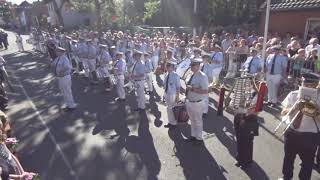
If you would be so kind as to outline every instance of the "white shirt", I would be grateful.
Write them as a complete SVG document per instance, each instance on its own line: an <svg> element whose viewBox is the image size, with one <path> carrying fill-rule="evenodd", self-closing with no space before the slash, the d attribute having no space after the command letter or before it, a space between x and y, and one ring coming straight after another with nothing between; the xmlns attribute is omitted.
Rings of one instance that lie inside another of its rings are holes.
<svg viewBox="0 0 320 180"><path fill-rule="evenodd" d="M305 49L306 57L310 57L309 56L313 48L315 48L319 49L320 47L320 45L318 44L313 47L313 45L311 44L307 46L306 47Z"/></svg>
<svg viewBox="0 0 320 180"><path fill-rule="evenodd" d="M302 132L309 132L316 133L318 132L317 127L312 117L311 117L304 115L303 116L302 121L300 127L296 129L293 128L293 126L291 126L295 131ZM289 108L290 109L295 103L299 98L299 90L295 90L297 91L291 91L287 96L282 103L282 104L285 108ZM316 121L317 124L320 129L320 122L318 121ZM318 98L317 104L320 105L320 98Z"/></svg>
<svg viewBox="0 0 320 180"><path fill-rule="evenodd" d="M166 94L168 95L172 95L176 94L177 89L180 88L181 84L180 86L180 79L179 75L175 72L170 72L165 75L164 82L163 81L164 85L164 90L166 90L166 87L168 83L168 88Z"/></svg>

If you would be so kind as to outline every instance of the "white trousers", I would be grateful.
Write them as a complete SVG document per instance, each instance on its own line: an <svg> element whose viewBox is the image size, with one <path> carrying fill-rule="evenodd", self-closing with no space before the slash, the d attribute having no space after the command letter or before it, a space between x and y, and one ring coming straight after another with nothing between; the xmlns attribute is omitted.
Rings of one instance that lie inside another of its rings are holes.
<svg viewBox="0 0 320 180"><path fill-rule="evenodd" d="M18 42L17 45L19 53L20 52L24 51L23 43L22 42Z"/></svg>
<svg viewBox="0 0 320 180"><path fill-rule="evenodd" d="M82 62L84 70L85 74L84 72L85 77L89 77L89 72L90 74L88 62L89 60L86 58L80 58L80 62Z"/></svg>
<svg viewBox="0 0 320 180"><path fill-rule="evenodd" d="M87 61L89 72L91 73L95 71L96 71L96 59L88 59Z"/></svg>
<svg viewBox="0 0 320 180"><path fill-rule="evenodd" d="M116 87L117 89L117 93L120 99L125 99L125 96L124 83L125 78L124 75L119 75L116 77L117 83Z"/></svg>
<svg viewBox="0 0 320 180"><path fill-rule="evenodd" d="M156 70L158 66L159 56L153 56L151 60L152 60L152 65L153 63L154 72Z"/></svg>
<svg viewBox="0 0 320 180"><path fill-rule="evenodd" d="M199 140L202 140L203 122L202 115L203 115L203 111L204 101L198 102L188 102L187 100L186 105L186 106L189 117L191 124L191 136L192 136Z"/></svg>
<svg viewBox="0 0 320 180"><path fill-rule="evenodd" d="M106 78L110 76L108 65L104 64L105 65L101 65L98 69L97 67L97 71L100 77L102 78Z"/></svg>
<svg viewBox="0 0 320 180"><path fill-rule="evenodd" d="M204 99L203 104L204 102L203 113L208 113L209 105L209 96L208 96Z"/></svg>
<svg viewBox="0 0 320 180"><path fill-rule="evenodd" d="M71 86L72 86L71 76L69 75L62 77L57 77L58 81L59 88L63 96L63 98L64 104L66 104L68 108L73 108L77 105L74 102L74 98L73 98Z"/></svg>
<svg viewBox="0 0 320 180"><path fill-rule="evenodd" d="M235 61L234 63L232 59L229 59L228 72L226 76L226 77L230 78L231 77L235 77L237 70L237 64Z"/></svg>
<svg viewBox="0 0 320 180"><path fill-rule="evenodd" d="M146 80L147 86L149 91L152 92L153 90L153 83L152 72L148 73L146 73L145 77L146 75Z"/></svg>
<svg viewBox="0 0 320 180"><path fill-rule="evenodd" d="M222 69L222 67L217 68L213 69L213 83L218 83L219 81L219 76Z"/></svg>
<svg viewBox="0 0 320 180"><path fill-rule="evenodd" d="M140 80L142 81L135 81L135 91L137 99L138 108L145 109L146 100L144 92L144 88L145 80Z"/></svg>
<svg viewBox="0 0 320 180"><path fill-rule="evenodd" d="M168 122L169 124L176 125L177 123L177 121L174 116L173 109L173 108L176 104L175 100L176 98L176 94L171 95L165 94L165 100L167 108L167 112Z"/></svg>
<svg viewBox="0 0 320 180"><path fill-rule="evenodd" d="M266 76L268 92L268 102L275 103L277 103L278 99L277 98L278 89L280 84L280 81L282 76L280 74L276 75L272 75L268 74Z"/></svg>

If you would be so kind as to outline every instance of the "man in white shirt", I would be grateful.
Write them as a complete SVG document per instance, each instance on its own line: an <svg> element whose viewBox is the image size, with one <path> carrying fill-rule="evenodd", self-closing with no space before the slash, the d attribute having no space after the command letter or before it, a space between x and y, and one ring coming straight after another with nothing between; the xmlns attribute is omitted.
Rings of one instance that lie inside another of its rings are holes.
<svg viewBox="0 0 320 180"><path fill-rule="evenodd" d="M289 128L285 133L285 137L284 148L285 154L283 162L283 177L278 180L291 180L293 176L294 163L296 155L300 155L299 156L302 162L300 171L299 175L299 179L304 180L311 180L312 169L319 138L320 119L319 112L320 102L319 95L317 96L317 100L312 103L316 109L316 113L306 113L309 108L310 111L310 107L306 108L306 101L305 97L299 97L302 90L290 92L282 103L283 107L282 115L287 115L291 108L297 105L298 110L297 115L288 115L288 120L291 121L294 119L296 120L291 124ZM316 88L319 81L319 77L313 74L302 74L303 80L302 86L306 88ZM320 91L317 90L318 94Z"/></svg>

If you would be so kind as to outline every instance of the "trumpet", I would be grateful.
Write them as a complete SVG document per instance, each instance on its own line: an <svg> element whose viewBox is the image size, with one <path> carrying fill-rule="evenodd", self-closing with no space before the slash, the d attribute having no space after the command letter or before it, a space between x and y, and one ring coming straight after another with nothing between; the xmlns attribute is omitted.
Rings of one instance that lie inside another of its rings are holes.
<svg viewBox="0 0 320 180"><path fill-rule="evenodd" d="M289 111L275 129L274 132L276 133L283 123L288 122L288 119L292 119L287 125L285 129L283 131L281 135L282 137L290 127L292 124L293 126L295 122L300 121L303 116L304 115L312 117L315 117L318 113L318 109L316 103L310 100L299 100L295 102L295 103Z"/></svg>

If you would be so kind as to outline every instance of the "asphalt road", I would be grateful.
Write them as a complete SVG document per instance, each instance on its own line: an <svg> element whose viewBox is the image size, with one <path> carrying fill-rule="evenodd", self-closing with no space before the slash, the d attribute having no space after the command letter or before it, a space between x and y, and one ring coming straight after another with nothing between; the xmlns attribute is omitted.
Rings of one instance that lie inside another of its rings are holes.
<svg viewBox="0 0 320 180"><path fill-rule="evenodd" d="M225 112L223 117L217 117L214 105L217 96L212 94L211 105L209 116L204 122L205 147L192 146L182 140L190 135L190 124L179 125L177 130L168 132L162 125L167 123L166 108L160 102L163 91L155 81L154 85L158 95L150 98L146 113L140 113L132 111L136 106L134 94L127 95L127 103L117 103L113 101L116 96L115 90L109 93L103 91L102 85L92 86L81 77L73 76L73 91L76 102L79 103L78 109L71 113L64 113L60 107L61 99L57 85L47 65L47 60L42 55L31 50L30 46L25 44L27 52L17 53L17 48L14 42L13 34L9 33L10 50L0 52L7 62L7 67L15 92L9 91L10 103L8 114L14 129L14 133L20 141L19 146L19 158L26 170L40 173L42 180L221 180L225 179L234 180L261 180L276 179L281 176L283 154L283 139L273 134L273 130L280 121L277 117L278 111L270 109L260 113L260 135L254 139L254 165L245 171L234 166L236 149L232 120L232 116ZM296 159L295 177L297 177L300 159ZM314 170L312 180L320 179L319 173Z"/></svg>

